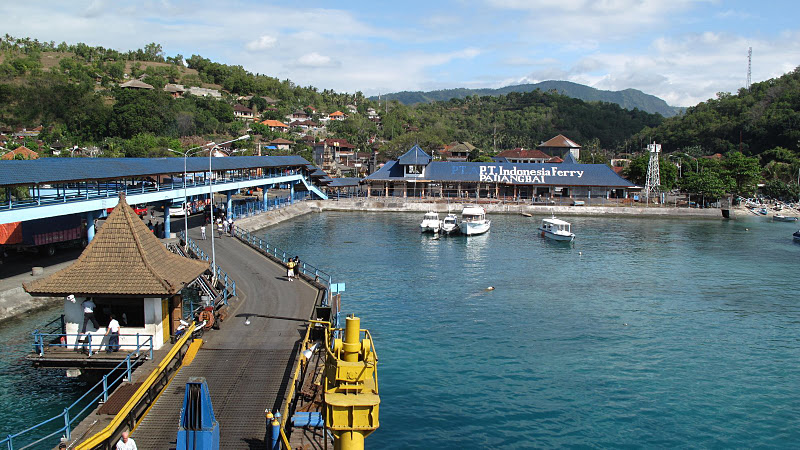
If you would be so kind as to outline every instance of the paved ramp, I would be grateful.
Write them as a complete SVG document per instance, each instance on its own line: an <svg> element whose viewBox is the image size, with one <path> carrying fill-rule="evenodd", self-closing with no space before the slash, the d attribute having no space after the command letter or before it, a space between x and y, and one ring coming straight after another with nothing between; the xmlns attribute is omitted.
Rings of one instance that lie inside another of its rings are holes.
<svg viewBox="0 0 800 450"><path fill-rule="evenodd" d="M232 301L232 313L219 330L206 333L205 342L190 366L182 368L132 435L141 449L175 449L179 417L187 380L192 377L205 377L208 383L214 409L221 431L221 449L258 449L267 448L264 440L266 432L264 410L277 408L281 406L299 345L305 332L304 320L310 317L319 294L318 290L301 281L290 282L285 279L285 269L232 237L216 239L217 262L236 282L239 299ZM200 241L198 232L195 228L189 234L210 255L210 240ZM250 317L250 325L245 325L246 317Z"/></svg>

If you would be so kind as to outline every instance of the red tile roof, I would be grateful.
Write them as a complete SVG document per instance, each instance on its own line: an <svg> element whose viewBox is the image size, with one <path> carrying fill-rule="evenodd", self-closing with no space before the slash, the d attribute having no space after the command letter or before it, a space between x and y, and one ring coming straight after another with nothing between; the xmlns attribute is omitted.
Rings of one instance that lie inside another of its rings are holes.
<svg viewBox="0 0 800 450"><path fill-rule="evenodd" d="M497 156L501 157L517 159L521 158L528 159L542 159L547 160L552 157L537 149L532 149L516 148L511 150L506 150L498 154Z"/></svg>
<svg viewBox="0 0 800 450"><path fill-rule="evenodd" d="M280 127L287 128L289 127L285 124L277 120L273 120L269 119L262 122L261 123L266 126L271 127Z"/></svg>
<svg viewBox="0 0 800 450"><path fill-rule="evenodd" d="M0 159L5 160L11 160L15 159L16 155L23 155L24 158L29 159L39 159L39 154L31 150L24 146L21 146L4 154Z"/></svg>
<svg viewBox="0 0 800 450"><path fill-rule="evenodd" d="M554 147L567 148L580 148L581 146L575 142L560 134L554 137L538 146L540 148L550 148Z"/></svg>
<svg viewBox="0 0 800 450"><path fill-rule="evenodd" d="M278 138L268 142L268 145L290 145L294 144L293 142L282 138Z"/></svg>

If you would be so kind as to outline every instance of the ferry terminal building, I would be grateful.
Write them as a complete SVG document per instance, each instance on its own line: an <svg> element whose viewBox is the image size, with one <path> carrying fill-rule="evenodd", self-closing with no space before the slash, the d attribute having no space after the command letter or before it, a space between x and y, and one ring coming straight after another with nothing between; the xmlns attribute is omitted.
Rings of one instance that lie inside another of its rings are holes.
<svg viewBox="0 0 800 450"><path fill-rule="evenodd" d="M480 198L497 199L506 198L550 202L558 198L569 198L575 200L593 198L616 199L627 199L631 194L639 192L642 188L621 177L605 164L579 164L572 154L567 153L561 163L458 162L448 161L434 161L417 144L396 160L390 161L377 171L362 180L368 197L384 196L388 197L455 198Z"/></svg>

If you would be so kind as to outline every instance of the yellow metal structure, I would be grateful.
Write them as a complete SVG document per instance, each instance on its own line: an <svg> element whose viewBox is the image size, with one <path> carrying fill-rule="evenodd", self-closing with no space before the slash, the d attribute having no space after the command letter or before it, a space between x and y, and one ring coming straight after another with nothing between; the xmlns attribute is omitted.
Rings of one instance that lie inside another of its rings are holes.
<svg viewBox="0 0 800 450"><path fill-rule="evenodd" d="M377 377L377 356L374 350L372 338L368 331L360 329L360 319L352 316L346 318L346 327L344 331L344 339L339 338L333 339L333 346L327 345L327 356L325 368L325 424L335 434L335 450L360 450L364 448L364 441L367 436L379 427L379 397ZM363 332L365 339L360 339Z"/></svg>

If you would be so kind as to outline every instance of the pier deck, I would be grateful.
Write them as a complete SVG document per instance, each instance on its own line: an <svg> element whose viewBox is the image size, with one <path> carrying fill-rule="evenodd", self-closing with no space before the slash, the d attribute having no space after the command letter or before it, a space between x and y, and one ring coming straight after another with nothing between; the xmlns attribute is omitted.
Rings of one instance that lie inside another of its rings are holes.
<svg viewBox="0 0 800 450"><path fill-rule="evenodd" d="M221 449L255 449L266 448L265 439L266 432L264 412L266 408L275 409L281 405L300 341L303 337L306 318L310 318L320 292L303 281L288 282L285 277L285 268L266 258L234 238L227 236L216 240L216 262L236 279L238 299L231 302L231 313L220 329L206 334L204 344L191 364L180 371L154 404L151 410L132 434L140 448L175 449L179 418L186 382L190 377L205 377L208 383L214 410L221 432ZM190 236L210 255L210 240L201 241L198 229L190 229ZM248 315L251 323L244 325Z"/></svg>

